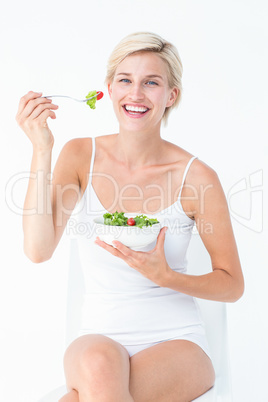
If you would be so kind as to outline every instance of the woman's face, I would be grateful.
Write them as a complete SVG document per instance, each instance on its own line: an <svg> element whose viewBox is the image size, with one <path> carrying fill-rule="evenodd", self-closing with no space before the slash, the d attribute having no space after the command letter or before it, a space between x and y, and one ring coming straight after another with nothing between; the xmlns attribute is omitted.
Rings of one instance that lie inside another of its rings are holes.
<svg viewBox="0 0 268 402"><path fill-rule="evenodd" d="M152 128L160 127L162 119L165 109L173 104L178 94L178 88L169 89L167 74L167 67L164 61L156 54L152 52L143 52L128 56L117 67L113 81L108 86L109 93L112 100L115 112L121 127L129 131L136 130L140 131Z"/></svg>

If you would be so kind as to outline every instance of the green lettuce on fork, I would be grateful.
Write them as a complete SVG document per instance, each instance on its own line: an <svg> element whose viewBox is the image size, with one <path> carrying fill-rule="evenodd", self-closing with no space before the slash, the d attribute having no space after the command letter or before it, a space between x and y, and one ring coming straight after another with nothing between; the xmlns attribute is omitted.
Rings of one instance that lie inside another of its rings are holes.
<svg viewBox="0 0 268 402"><path fill-rule="evenodd" d="M137 216L133 218L129 218L124 215L124 212L120 212L120 213L116 211L114 214L106 213L103 216L105 225L122 226L133 226L133 224L129 225L128 222L129 219L134 219L135 223L134 226L142 228L143 227L151 226L154 224L159 223L158 219L153 218L149 218L145 215L142 214Z"/></svg>
<svg viewBox="0 0 268 402"><path fill-rule="evenodd" d="M97 96L93 96L96 95L97 95L97 91L95 89L94 91L90 91L86 97L86 98L90 98L93 97L93 98L88 100L86 103L86 104L90 106L91 109L95 109L96 107Z"/></svg>

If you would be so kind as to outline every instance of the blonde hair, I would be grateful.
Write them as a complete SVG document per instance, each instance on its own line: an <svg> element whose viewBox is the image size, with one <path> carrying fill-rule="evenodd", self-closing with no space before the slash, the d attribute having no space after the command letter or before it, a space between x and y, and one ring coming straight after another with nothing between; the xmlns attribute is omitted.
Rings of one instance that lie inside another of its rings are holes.
<svg viewBox="0 0 268 402"><path fill-rule="evenodd" d="M171 89L175 87L179 89L178 96L172 106L166 108L162 118L165 124L167 123L168 115L173 108L177 107L181 99L182 87L182 83L181 81L183 69L181 60L178 52L175 46L158 35L150 32L138 32L129 35L122 39L114 49L108 61L107 68L107 73L105 83L108 84L112 82L114 78L115 72L118 66L127 56L140 52L154 52L166 63L168 72L167 77L169 86Z"/></svg>

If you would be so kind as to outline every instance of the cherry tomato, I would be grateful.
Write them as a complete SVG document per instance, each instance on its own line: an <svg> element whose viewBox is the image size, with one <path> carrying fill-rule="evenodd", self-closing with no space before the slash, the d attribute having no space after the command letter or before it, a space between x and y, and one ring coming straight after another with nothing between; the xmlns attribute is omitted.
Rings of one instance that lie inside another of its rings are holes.
<svg viewBox="0 0 268 402"><path fill-rule="evenodd" d="M127 225L132 226L134 226L136 223L134 219L135 218L129 218L127 221Z"/></svg>
<svg viewBox="0 0 268 402"><path fill-rule="evenodd" d="M97 96L97 100L100 100L103 96L104 95L103 92L99 91L96 92L99 92Z"/></svg>

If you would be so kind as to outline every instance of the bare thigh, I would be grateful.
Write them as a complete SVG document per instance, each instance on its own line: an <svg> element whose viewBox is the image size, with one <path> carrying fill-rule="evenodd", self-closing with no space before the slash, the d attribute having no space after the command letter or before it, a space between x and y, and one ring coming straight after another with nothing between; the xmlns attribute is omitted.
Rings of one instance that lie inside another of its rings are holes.
<svg viewBox="0 0 268 402"><path fill-rule="evenodd" d="M181 340L174 340L161 343L148 348L134 355L130 359L130 392L135 402L187 402L191 401L204 393L213 386L215 379L214 370L210 359L199 346L189 341Z"/></svg>
<svg viewBox="0 0 268 402"><path fill-rule="evenodd" d="M65 353L64 358L64 368L67 387L69 391L73 389L77 391L86 400L86 396L95 392L99 393L109 388L111 393L115 392L117 394L122 392L122 396L129 393L129 384L130 366L129 355L126 349L119 343L103 335L95 334L91 334L80 337L70 344Z"/></svg>

